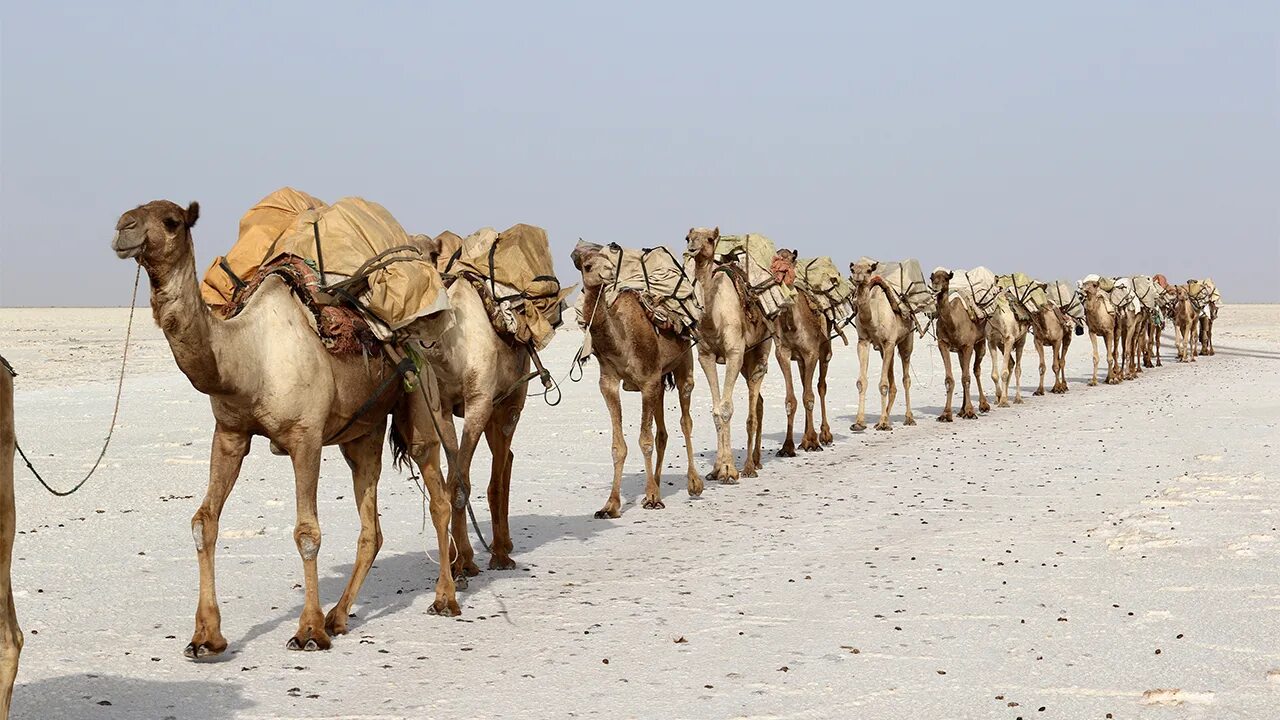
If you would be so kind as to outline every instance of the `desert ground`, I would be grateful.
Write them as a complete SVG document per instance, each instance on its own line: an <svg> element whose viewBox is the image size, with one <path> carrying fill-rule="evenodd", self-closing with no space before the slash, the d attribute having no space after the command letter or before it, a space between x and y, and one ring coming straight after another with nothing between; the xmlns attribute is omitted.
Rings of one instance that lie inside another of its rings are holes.
<svg viewBox="0 0 1280 720"><path fill-rule="evenodd" d="M179 373L146 308L139 308L118 428L103 469L77 495L54 499L20 466L13 587L27 641L12 706L15 718L379 718L588 717L611 718L1275 718L1280 698L1280 306L1232 306L1220 311L1216 356L1180 365L1167 337L1163 365L1117 387L1088 387L1088 337L1072 339L1066 396L1033 397L1037 360L1029 345L1021 382L1026 402L970 421L933 422L944 400L941 359L928 341L917 342L912 393L920 425L905 428L900 394L892 432L851 433L857 353L838 345L828 394L836 446L792 459L774 459L785 425L782 376L773 365L766 383L765 466L759 477L687 497L675 399L669 395L670 442L664 479L665 511L642 510L643 467L636 442L637 396L623 397L630 448L621 520L592 518L607 496L611 473L607 415L589 363L584 383L566 383L558 408L531 397L516 439L511 521L519 570L481 573L459 597L464 614L455 620L428 615L437 567L421 495L406 474L385 470L380 501L386 543L356 607L351 631L325 653L286 652L302 602L301 567L292 537L293 483L288 463L257 441L222 518L218 586L229 651L212 663L183 659L196 602L197 570L189 523L204 491L212 423L208 403ZM127 309L0 309L0 350L16 365L18 440L48 476L66 487L94 460L110 415ZM320 498L322 602L336 602L349 570L358 526L347 468L335 448L325 453ZM695 401L695 447L704 473L715 451L708 396L700 371ZM559 378L566 371L582 335L566 327L544 357ZM486 536L487 454L477 456L475 501ZM741 448L746 404L739 398L733 433Z"/></svg>

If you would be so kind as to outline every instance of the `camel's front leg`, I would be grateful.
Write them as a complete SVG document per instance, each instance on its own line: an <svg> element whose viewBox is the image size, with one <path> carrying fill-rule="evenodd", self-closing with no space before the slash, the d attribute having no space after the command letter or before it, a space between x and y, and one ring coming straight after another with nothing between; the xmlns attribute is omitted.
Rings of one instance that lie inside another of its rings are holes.
<svg viewBox="0 0 1280 720"><path fill-rule="evenodd" d="M1088 385L1091 386L1098 386L1098 371L1100 359L1098 349L1097 336L1090 327L1089 336L1092 347L1092 360L1093 364L1092 375Z"/></svg>
<svg viewBox="0 0 1280 720"><path fill-rule="evenodd" d="M1152 341L1154 352L1154 363L1156 367L1162 367L1162 327L1158 327L1153 324L1151 332L1153 336Z"/></svg>
<svg viewBox="0 0 1280 720"><path fill-rule="evenodd" d="M286 445L295 473L296 511L294 539L303 564L304 578L304 604L297 631L285 646L290 650L328 650L331 643L325 628L325 617L320 605L317 558L322 543L317 511L317 495L322 447L321 439L317 436L295 439Z"/></svg>
<svg viewBox="0 0 1280 720"><path fill-rule="evenodd" d="M514 456L511 450L514 434L520 418L525 400L524 393L518 393L506 401L506 405L493 413L485 432L492 458L490 482L486 494L490 510L492 530L491 555L488 567L492 570L506 570L515 568L516 564L509 554L514 550L509 528L509 512L511 479Z"/></svg>
<svg viewBox="0 0 1280 720"><path fill-rule="evenodd" d="M726 483L736 483L739 477L731 445L731 430L729 424L733 409L732 392L732 381L738 372L726 373L723 390L717 371L716 355L699 349L698 360L707 378L711 395L713 420L717 433L717 453L714 467L707 476L708 480L719 480ZM741 354L737 357L738 368L741 363Z"/></svg>
<svg viewBox="0 0 1280 720"><path fill-rule="evenodd" d="M961 348L959 362L962 374L961 379L963 397L960 417L966 419L974 419L978 416L972 404L970 391L971 379L970 375L972 359L975 353L975 346L966 346ZM978 372L978 367L976 363L972 365L974 373ZM976 346L981 347L981 340Z"/></svg>
<svg viewBox="0 0 1280 720"><path fill-rule="evenodd" d="M1115 332L1102 335L1108 360L1108 367L1106 379L1106 384L1118 384L1122 381L1121 377L1121 373L1118 367L1119 345L1119 338L1115 337Z"/></svg>
<svg viewBox="0 0 1280 720"><path fill-rule="evenodd" d="M990 345L992 357L991 368L991 379L995 389L996 403L998 407L1002 407L1007 406L1007 403L1002 395L1000 370L1001 360L1006 358L1002 358L1001 350L999 345L994 339L987 342Z"/></svg>
<svg viewBox="0 0 1280 720"><path fill-rule="evenodd" d="M437 539L437 550L440 561L434 601L428 612L445 616L459 616L460 610L456 598L456 588L449 559L452 545L450 538L451 503L440 468L440 451L443 438L435 431L438 425L442 434L451 435L452 430L445 428L440 417L448 412L437 413L431 409L420 386L419 392L408 395L396 410L393 431L399 434L408 455L418 467L428 496L429 508Z"/></svg>
<svg viewBox="0 0 1280 720"><path fill-rule="evenodd" d="M785 400L787 419L786 437L782 446L776 454L780 457L795 457L796 453L794 439L794 421L797 408L797 400L794 385L790 354L781 343L778 343L775 354L778 364L783 375L786 393Z"/></svg>
<svg viewBox="0 0 1280 720"><path fill-rule="evenodd" d="M1037 389L1033 394L1035 396L1043 396L1045 393L1045 386L1044 382L1046 370L1046 366L1044 346L1037 337L1035 343L1035 347L1037 351L1039 360L1039 385ZM1056 370L1056 356L1054 361L1055 381L1055 390L1057 377ZM1053 351L1056 355L1056 346Z"/></svg>
<svg viewBox="0 0 1280 720"><path fill-rule="evenodd" d="M865 402L867 390L870 342L859 333L857 349L859 364L859 377L857 381L858 397L858 409L851 430L857 432L865 430Z"/></svg>
<svg viewBox="0 0 1280 720"><path fill-rule="evenodd" d="M723 458L718 456L717 476L723 483L737 483L740 477L732 444L731 421L734 410L734 389L739 374L742 370L744 357L741 350L731 350L726 358L724 381L718 406L713 414L720 422L719 428L723 436ZM751 451L751 438L748 434L746 448L747 461L749 464ZM749 430L751 415L749 404L747 421Z"/></svg>
<svg viewBox="0 0 1280 720"><path fill-rule="evenodd" d="M881 345L877 349L882 361L881 366L881 374L878 388L880 393L881 405L880 417L874 428L879 431L888 431L892 429L890 418L890 410L894 399L893 380L894 353L892 345L886 343Z"/></svg>
<svg viewBox="0 0 1280 720"><path fill-rule="evenodd" d="M646 485L645 498L642 508L647 509L662 509L666 506L661 500L660 477L660 464L662 460L662 452L658 451L655 458L655 444L654 427L656 416L662 415L662 380L660 376L651 386L642 388L642 405L639 442L644 460L646 476ZM661 421L658 421L661 433L665 435L665 429ZM665 448L665 436L660 444Z"/></svg>
<svg viewBox="0 0 1280 720"><path fill-rule="evenodd" d="M357 546L356 556L351 575L342 596L325 618L325 630L331 636L347 634L348 628L348 619L351 609L383 542L377 504L377 487L382 465L382 440L385 435L385 422L367 435L342 445L341 449L345 459L352 472L354 497L361 525Z"/></svg>
<svg viewBox="0 0 1280 720"><path fill-rule="evenodd" d="M1021 386L1021 379L1022 359L1025 346L1025 334L1024 341L1014 345L1014 360L1013 364L1014 380L1014 397L1012 402L1020 405L1023 401L1020 390ZM1008 394L1007 386L1006 388L1006 399Z"/></svg>
<svg viewBox="0 0 1280 720"><path fill-rule="evenodd" d="M198 556L200 589L193 636L184 653L187 658L198 659L220 654L226 649L227 643L220 630L220 612L215 591L215 555L220 517L224 505L237 480L243 459L249 450L251 436L216 427L212 442L209 483L204 500L192 519L192 532Z"/></svg>
<svg viewBox="0 0 1280 720"><path fill-rule="evenodd" d="M763 419L764 409L764 402L762 394L762 384L767 373L769 348L767 341L752 351L744 360L747 371L743 376L747 383L749 408L754 411L748 413L747 422L748 441L747 446L747 458L742 474L747 477L757 477L757 472L762 466Z"/></svg>
<svg viewBox="0 0 1280 720"><path fill-rule="evenodd" d="M953 422L953 400L955 383L949 347L939 339L938 346L944 363L945 373L945 386L947 395L945 405L942 413L938 416L937 420L941 422Z"/></svg>
<svg viewBox="0 0 1280 720"><path fill-rule="evenodd" d="M1054 391L1058 393L1064 393L1068 392L1068 387L1066 373L1066 359L1071 340L1071 335L1065 332L1060 341L1054 345L1055 375L1055 386ZM1060 387L1057 385L1060 381Z"/></svg>
<svg viewBox="0 0 1280 720"><path fill-rule="evenodd" d="M814 376L818 361L816 356L801 357L800 377L803 389L803 403L805 411L805 429L800 448L806 451L822 451L822 447L814 421L815 400L814 387Z"/></svg>
<svg viewBox="0 0 1280 720"><path fill-rule="evenodd" d="M687 459L687 490L690 496L699 497L704 489L702 475L697 471L692 442L693 423L691 416L691 406L694 383L694 377L692 365L692 355L675 371L675 376L681 412L681 430L685 440Z"/></svg>
<svg viewBox="0 0 1280 720"><path fill-rule="evenodd" d="M474 561L474 550L470 542L467 521L467 505L470 501L472 487L470 472L475 452L493 413L493 397L487 394L479 394L466 400L462 434L457 450L448 468L447 488L453 500L451 529L456 552L452 570L459 586L464 589L468 586L466 578L479 575L479 567ZM453 433L452 427L447 431Z"/></svg>
<svg viewBox="0 0 1280 720"><path fill-rule="evenodd" d="M914 339L909 329L906 338L898 346L899 355L902 365L902 382L904 395L905 411L904 425L913 426L917 424L913 414L911 402L911 360L913 349Z"/></svg>
<svg viewBox="0 0 1280 720"><path fill-rule="evenodd" d="M828 412L826 399L828 386L827 381L830 359L829 349L820 359L818 367L817 389L821 410L821 423L819 437L820 443L824 445L834 445L834 440L828 419Z"/></svg>
<svg viewBox="0 0 1280 720"><path fill-rule="evenodd" d="M614 470L611 493L604 507L595 513L595 517L600 519L620 517L620 490L624 464L627 454L627 448L622 427L622 414L619 388L622 380L601 363L599 387L610 416L612 432L612 454Z"/></svg>

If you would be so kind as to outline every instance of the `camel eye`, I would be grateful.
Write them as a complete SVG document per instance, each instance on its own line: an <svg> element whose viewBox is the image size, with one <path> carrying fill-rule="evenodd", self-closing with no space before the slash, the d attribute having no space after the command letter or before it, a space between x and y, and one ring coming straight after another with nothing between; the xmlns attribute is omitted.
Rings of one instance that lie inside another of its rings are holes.
<svg viewBox="0 0 1280 720"><path fill-rule="evenodd" d="M166 218L163 220L163 224L166 230L170 232L176 232L180 226L180 222L178 220L171 218Z"/></svg>

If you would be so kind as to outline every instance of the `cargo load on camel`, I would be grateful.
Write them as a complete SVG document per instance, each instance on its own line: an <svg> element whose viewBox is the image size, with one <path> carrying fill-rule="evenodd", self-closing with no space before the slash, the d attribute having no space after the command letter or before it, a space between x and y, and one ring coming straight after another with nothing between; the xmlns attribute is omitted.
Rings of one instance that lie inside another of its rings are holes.
<svg viewBox="0 0 1280 720"><path fill-rule="evenodd" d="M997 285L1008 291L1013 301L1011 305L1015 315L1020 321L1026 322L1030 321L1031 316L1037 313L1048 300L1048 296L1042 284L1023 273L1004 274L997 277Z"/></svg>
<svg viewBox="0 0 1280 720"><path fill-rule="evenodd" d="M872 278L873 283L877 277L885 282L883 286L891 293L890 304L903 319L912 324L922 337L935 308L934 296L927 284L921 267L918 260L911 258L898 262L882 262L863 257L860 261L873 263L875 274Z"/></svg>
<svg viewBox="0 0 1280 720"><path fill-rule="evenodd" d="M337 355L372 351L414 320L441 312L449 307L438 272L390 213L379 204L359 198L344 198L331 205L287 187L268 196L244 214L240 226L240 238L234 247L208 269L201 290L206 301L225 318L235 317L267 277L279 276L316 317L317 332L329 350Z"/></svg>
<svg viewBox="0 0 1280 720"><path fill-rule="evenodd" d="M1063 311L1075 322L1082 323L1085 319L1085 311L1083 301L1076 289L1072 287L1071 283L1065 280L1058 280L1047 284L1046 291L1047 299Z"/></svg>
<svg viewBox="0 0 1280 720"><path fill-rule="evenodd" d="M853 287L840 272L830 257L798 259L795 264L795 288L806 295L810 303L832 323L833 330L847 324L854 314L853 295Z"/></svg>
<svg viewBox="0 0 1280 720"><path fill-rule="evenodd" d="M989 317L1002 290L996 283L996 277L989 269L980 266L970 270L954 270L949 287L951 296L959 297L965 305L971 317L976 321Z"/></svg>
<svg viewBox="0 0 1280 720"><path fill-rule="evenodd" d="M610 307L622 293L634 293L654 327L692 338L703 310L697 297L694 276L686 271L679 259L663 246L643 249L623 248L614 242L606 246L580 240L573 253L575 258L597 253L607 262L603 277L606 282L602 297ZM585 295L580 295L575 307L579 325L585 329L589 325L594 309L582 306Z"/></svg>
<svg viewBox="0 0 1280 720"><path fill-rule="evenodd" d="M716 272L726 272L740 284L746 302L752 303L768 319L774 318L781 309L792 303L796 290L792 287L777 280L772 269L776 252L774 244L770 239L760 234L751 233L744 235L721 235L717 240L714 251L714 259L717 264Z"/></svg>
<svg viewBox="0 0 1280 720"><path fill-rule="evenodd" d="M445 276L461 277L472 283L480 293L495 329L501 334L523 344L531 344L535 350L543 350L554 336L554 330L560 326L566 298L576 286L562 288L556 276L546 232L542 228L518 223L500 233L491 228L483 228L461 240L453 252L446 256L442 246L440 258ZM443 233L440 239L454 242Z"/></svg>

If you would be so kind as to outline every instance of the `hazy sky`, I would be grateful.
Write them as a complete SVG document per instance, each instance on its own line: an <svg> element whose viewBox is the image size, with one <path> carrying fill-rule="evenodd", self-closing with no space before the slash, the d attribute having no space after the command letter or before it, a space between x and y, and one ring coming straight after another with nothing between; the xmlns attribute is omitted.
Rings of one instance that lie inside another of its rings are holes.
<svg viewBox="0 0 1280 720"><path fill-rule="evenodd" d="M727 232L762 232L806 255L831 254L843 268L856 257L918 257L923 265L1018 270L1045 277L1162 272L1176 280L1212 274L1228 301L1280 301L1280 4L1273 2L645 3L622 9L615 3L42 2L10 0L2 5L0 109L0 305L125 304L134 265L115 259L108 246L119 213L155 198L202 202L196 241L200 266L234 242L238 216L263 195L287 183L328 200L358 194L385 204L411 233L531 223L548 228L563 280L577 277L566 256L576 239L680 247L690 225L718 225Z"/></svg>

